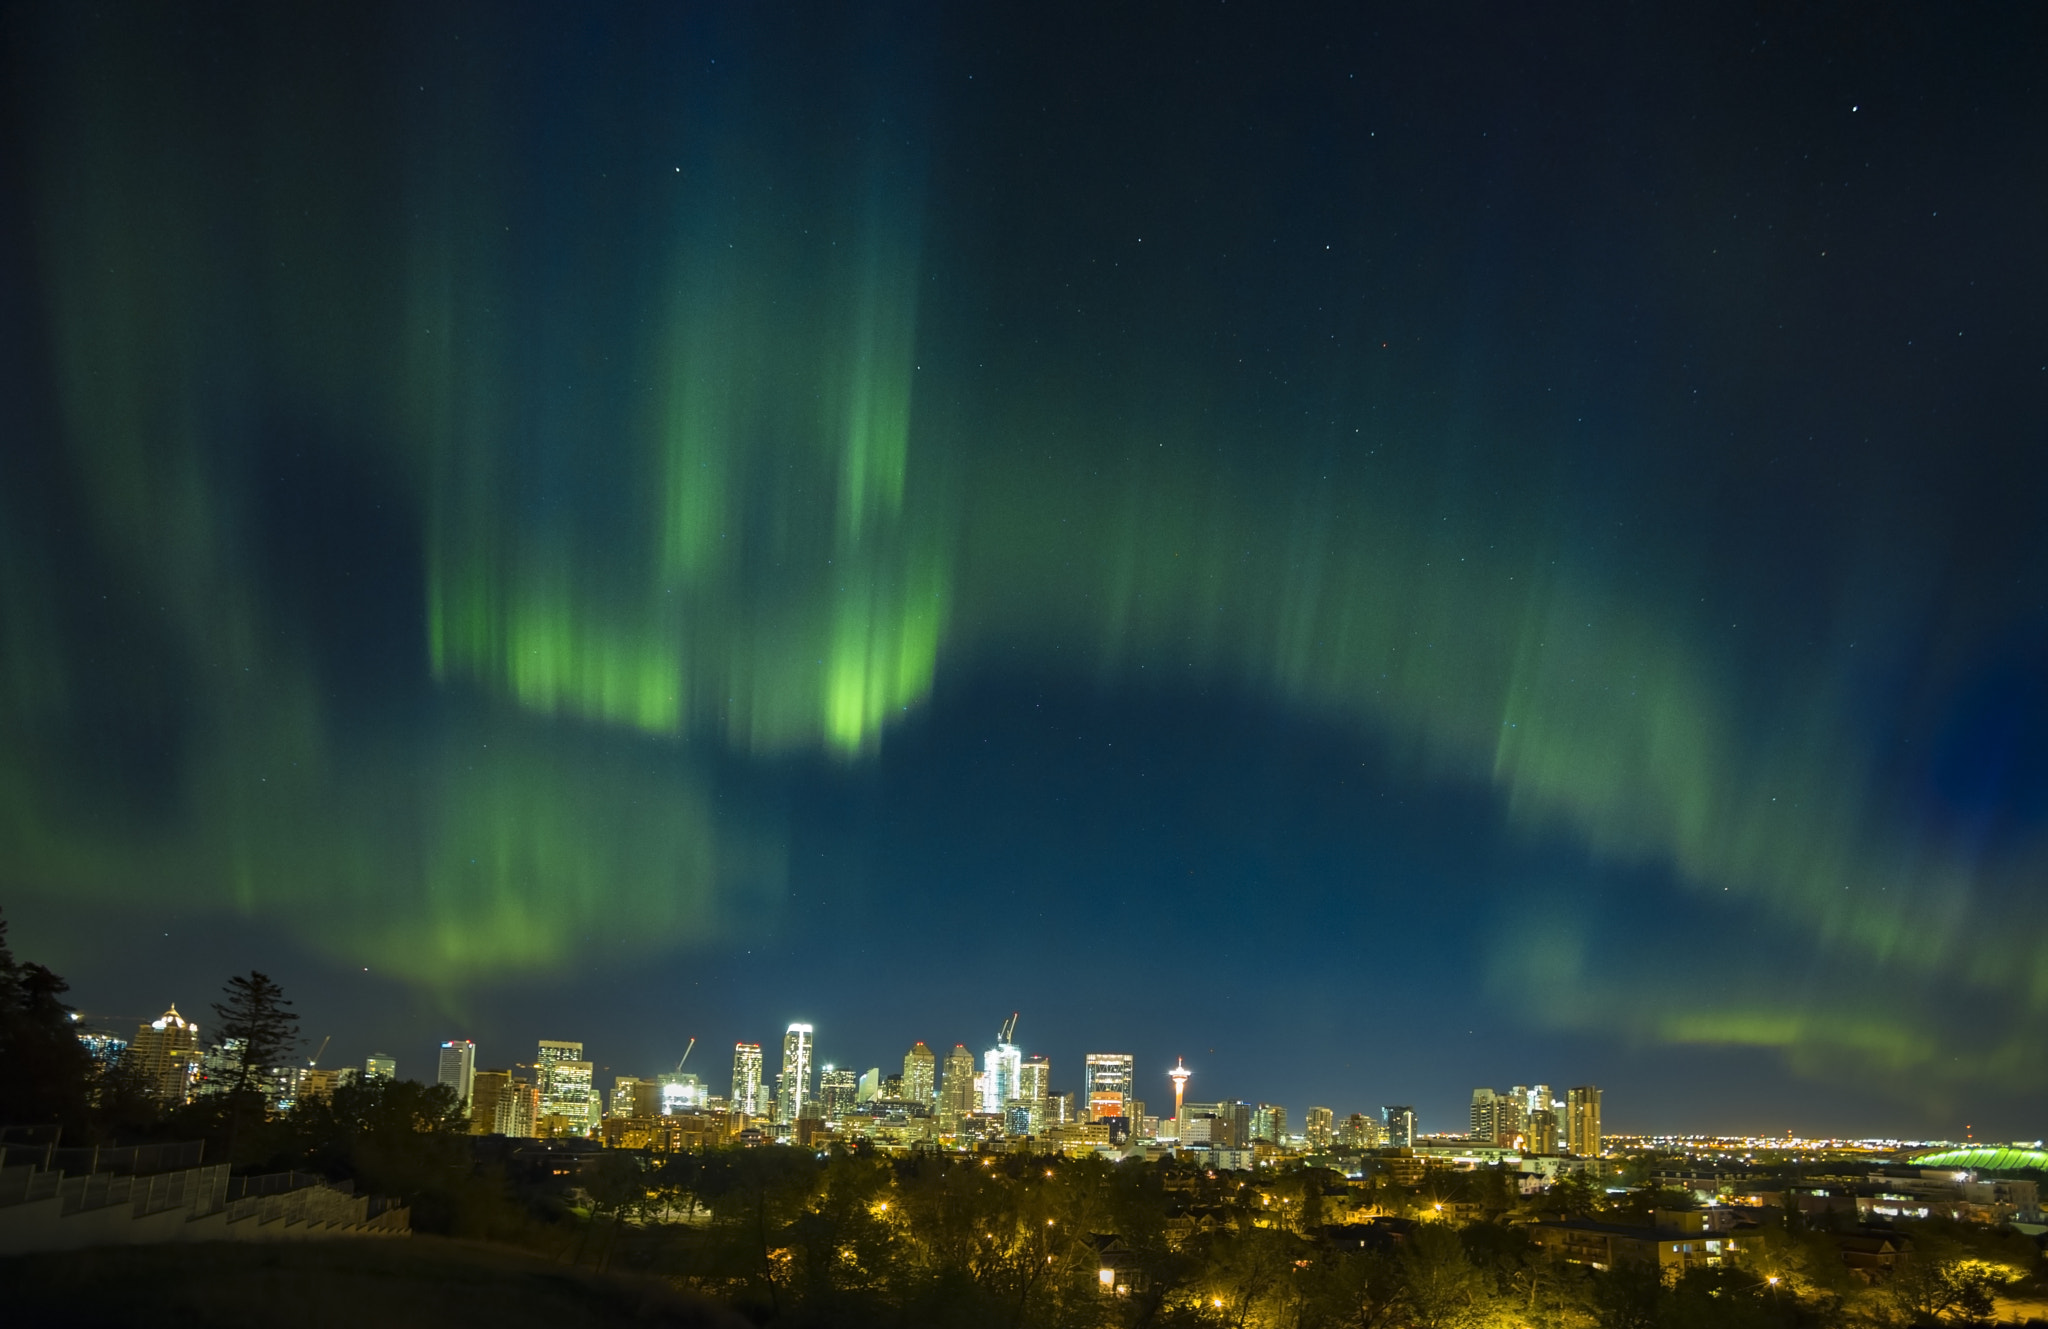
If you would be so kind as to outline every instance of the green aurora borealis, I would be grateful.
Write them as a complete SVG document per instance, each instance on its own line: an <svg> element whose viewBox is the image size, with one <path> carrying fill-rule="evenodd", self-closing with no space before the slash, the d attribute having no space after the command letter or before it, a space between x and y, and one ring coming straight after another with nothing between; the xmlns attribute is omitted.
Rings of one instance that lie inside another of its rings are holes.
<svg viewBox="0 0 2048 1329"><path fill-rule="evenodd" d="M1983 391L2003 371L1813 349L1826 316L1866 324L1871 274L1934 243L1785 203L1774 232L1701 233L1751 167L1700 145L1658 169L1672 203L1609 276L1598 224L1518 269L1518 242L1413 185L1436 141L1398 149L1399 115L1342 145L1362 163L1328 191L1288 159L1233 202L1257 144L1123 160L1016 164L1059 131L952 86L952 69L1003 70L973 35L656 20L491 36L481 11L291 19L255 9L182 21L137 8L118 23L55 7L10 21L31 288L19 374L45 402L0 500L0 870L11 891L114 909L149 892L286 928L341 966L367 955L430 991L716 946L772 932L789 863L783 814L727 777L820 762L854 780L949 678L1026 669L1078 688L1244 693L1349 734L1389 786L1485 792L1503 842L1568 846L1587 881L1489 885L1474 979L1530 1028L1642 1044L1751 1047L1924 1104L2048 1086L2048 946L2041 811L1971 821L1927 814L1921 791L1992 677L2039 697L2041 589L2040 462L1955 463L2042 444L2042 383ZM1594 878L1646 880L1707 932L1648 942L1594 906ZM2001 291L1944 299L1972 338L2044 287L2038 253ZM1777 247L1803 225L1849 256L1821 270ZM1495 199L1517 188L1475 166L1442 196ZM362 527L362 562L328 560L337 520ZM1924 390L1953 409L1907 428L1897 402ZM1133 133L1164 113L1137 102L1101 113ZM1637 270L1659 277L1631 312L1614 293ZM1706 977L1667 979L1679 951Z"/></svg>

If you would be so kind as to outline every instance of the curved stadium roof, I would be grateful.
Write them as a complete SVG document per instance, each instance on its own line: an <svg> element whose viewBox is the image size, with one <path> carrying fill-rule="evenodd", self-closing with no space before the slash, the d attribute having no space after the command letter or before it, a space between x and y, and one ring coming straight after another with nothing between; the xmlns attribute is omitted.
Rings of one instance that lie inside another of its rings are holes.
<svg viewBox="0 0 2048 1329"><path fill-rule="evenodd" d="M1911 1164L1923 1166L1968 1168L1991 1171L2032 1170L2048 1172L2048 1150L2027 1148L1982 1146L1937 1151L1911 1158Z"/></svg>

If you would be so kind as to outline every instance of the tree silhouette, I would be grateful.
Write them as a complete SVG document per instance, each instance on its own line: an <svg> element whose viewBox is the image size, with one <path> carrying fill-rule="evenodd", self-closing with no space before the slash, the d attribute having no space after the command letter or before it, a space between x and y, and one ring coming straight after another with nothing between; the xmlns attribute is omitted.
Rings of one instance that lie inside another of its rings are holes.
<svg viewBox="0 0 2048 1329"><path fill-rule="evenodd" d="M247 976L232 976L224 988L226 1001L214 1003L212 1009L219 1018L222 1041L239 1043L231 1090L239 1094L253 1089L256 1077L266 1068L276 1065L297 1045L297 1015L290 1010L291 1003L283 998L281 988L264 973L252 970Z"/></svg>

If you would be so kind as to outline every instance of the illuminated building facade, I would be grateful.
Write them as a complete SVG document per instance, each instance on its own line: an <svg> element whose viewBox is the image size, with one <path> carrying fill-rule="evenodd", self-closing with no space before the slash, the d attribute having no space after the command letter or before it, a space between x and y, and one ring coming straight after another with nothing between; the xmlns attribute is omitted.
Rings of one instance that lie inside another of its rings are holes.
<svg viewBox="0 0 2048 1329"><path fill-rule="evenodd" d="M440 1047L436 1084L449 1086L454 1090L460 1105L466 1110L470 1102L475 1071L476 1049L472 1040L463 1039L444 1042Z"/></svg>
<svg viewBox="0 0 2048 1329"><path fill-rule="evenodd" d="M821 1072L818 1094L820 1115L828 1121L842 1121L851 1114L858 1101L859 1076L853 1069L825 1066Z"/></svg>
<svg viewBox="0 0 2048 1329"><path fill-rule="evenodd" d="M1251 1115L1251 1139L1276 1144L1284 1143L1287 1135L1287 1115L1284 1106L1261 1103L1254 1108Z"/></svg>
<svg viewBox="0 0 2048 1329"><path fill-rule="evenodd" d="M980 1110L980 1100L974 1084L978 1077L973 1056L963 1045L956 1044L946 1057L938 1092L941 1130L949 1133L956 1130L959 1122Z"/></svg>
<svg viewBox="0 0 2048 1329"><path fill-rule="evenodd" d="M539 1109L544 1127L551 1132L580 1136L591 1135L601 1119L593 1087L593 1066L583 1058L583 1046L580 1041L542 1040L538 1046L537 1062Z"/></svg>
<svg viewBox="0 0 2048 1329"><path fill-rule="evenodd" d="M762 1099L763 1063L760 1044L740 1042L735 1045L732 1079L731 1110L749 1117L764 1116Z"/></svg>
<svg viewBox="0 0 2048 1329"><path fill-rule="evenodd" d="M985 1052L983 1060L983 1084L980 1110L985 1113L1001 1113L1018 1095L1017 1091L1022 1061L1021 1051L1014 1043L1003 1042Z"/></svg>
<svg viewBox="0 0 2048 1329"><path fill-rule="evenodd" d="M660 1115L669 1116L700 1109L707 1105L708 1095L700 1078L693 1073L673 1071L661 1074L656 1080L656 1105Z"/></svg>
<svg viewBox="0 0 2048 1329"><path fill-rule="evenodd" d="M536 1123L539 1116L537 1086L516 1077L509 1069L477 1071L473 1077L469 1129L472 1135L502 1135L514 1138L532 1138L536 1133Z"/></svg>
<svg viewBox="0 0 2048 1329"><path fill-rule="evenodd" d="M392 1081L396 1079L396 1060L387 1054L379 1052L370 1055L366 1060L362 1076L367 1081L381 1080Z"/></svg>
<svg viewBox="0 0 2048 1329"><path fill-rule="evenodd" d="M1472 1091L1468 1134L1473 1141L1481 1143L1497 1143L1497 1094L1492 1088L1479 1088Z"/></svg>
<svg viewBox="0 0 2048 1329"><path fill-rule="evenodd" d="M1034 1135L1042 1134L1048 1122L1048 1105L1051 1094L1050 1084L1051 1072L1049 1057L1034 1055L1023 1060L1019 1065L1017 1085L1014 1102L1025 1111L1027 1133Z"/></svg>
<svg viewBox="0 0 2048 1329"><path fill-rule="evenodd" d="M1134 1057L1129 1054L1093 1053L1085 1056L1083 1093L1085 1120L1094 1121L1133 1116L1134 1074Z"/></svg>
<svg viewBox="0 0 2048 1329"><path fill-rule="evenodd" d="M1570 1088L1567 1092L1567 1110L1566 1114L1567 1150L1572 1155L1583 1157L1599 1157L1602 1149L1601 1122L1601 1089L1589 1085Z"/></svg>
<svg viewBox="0 0 2048 1329"><path fill-rule="evenodd" d="M903 1061L901 1090L898 1097L909 1102L923 1104L937 1108L937 1059L932 1050L920 1039L906 1054Z"/></svg>
<svg viewBox="0 0 2048 1329"><path fill-rule="evenodd" d="M147 1093L165 1103L181 1104L187 1101L191 1079L200 1059L199 1026L182 1018L174 1005L153 1022L140 1025L129 1044L128 1056L133 1060L139 1081Z"/></svg>
<svg viewBox="0 0 2048 1329"><path fill-rule="evenodd" d="M1525 1126L1525 1148L1529 1153L1549 1155L1558 1153L1559 1138L1558 1117L1554 1110L1546 1108L1532 1111Z"/></svg>
<svg viewBox="0 0 2048 1329"><path fill-rule="evenodd" d="M1386 1105L1382 1109L1383 1140L1388 1147L1401 1148L1412 1148L1416 1141L1416 1111L1411 1105Z"/></svg>
<svg viewBox="0 0 2048 1329"><path fill-rule="evenodd" d="M1327 1150L1334 1144L1335 1114L1331 1108L1313 1105L1307 1111L1304 1124L1304 1135L1307 1146L1313 1150Z"/></svg>
<svg viewBox="0 0 2048 1329"><path fill-rule="evenodd" d="M811 1025L804 1023L791 1023L787 1029L783 1046L781 1069L778 1075L777 1121L792 1125L808 1116L818 1116L811 1083L814 1030Z"/></svg>

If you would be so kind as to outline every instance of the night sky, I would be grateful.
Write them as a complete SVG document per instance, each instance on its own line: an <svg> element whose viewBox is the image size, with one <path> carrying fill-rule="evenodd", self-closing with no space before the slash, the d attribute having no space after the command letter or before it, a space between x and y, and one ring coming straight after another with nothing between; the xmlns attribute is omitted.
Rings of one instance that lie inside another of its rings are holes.
<svg viewBox="0 0 2048 1329"><path fill-rule="evenodd" d="M336 1065L380 1048L427 1076L434 1042L469 1035L492 1067L574 1037L612 1074L690 1065L722 1092L732 1043L813 1021L821 1061L895 1069L912 1040L986 1048L1005 1015L1073 1090L1085 1051L1133 1051L1153 1102L1176 1055L1196 1073L1189 1094L1361 1110L1414 1102L1427 1130L1461 1128L1472 1086L1602 1084L1609 1127L2037 1137L2048 1119L2048 19L2034 6L1525 7L514 5L14 5L0 21L0 895L16 952L65 973L81 1010L114 1023L208 1003L230 971L277 976Z"/></svg>

